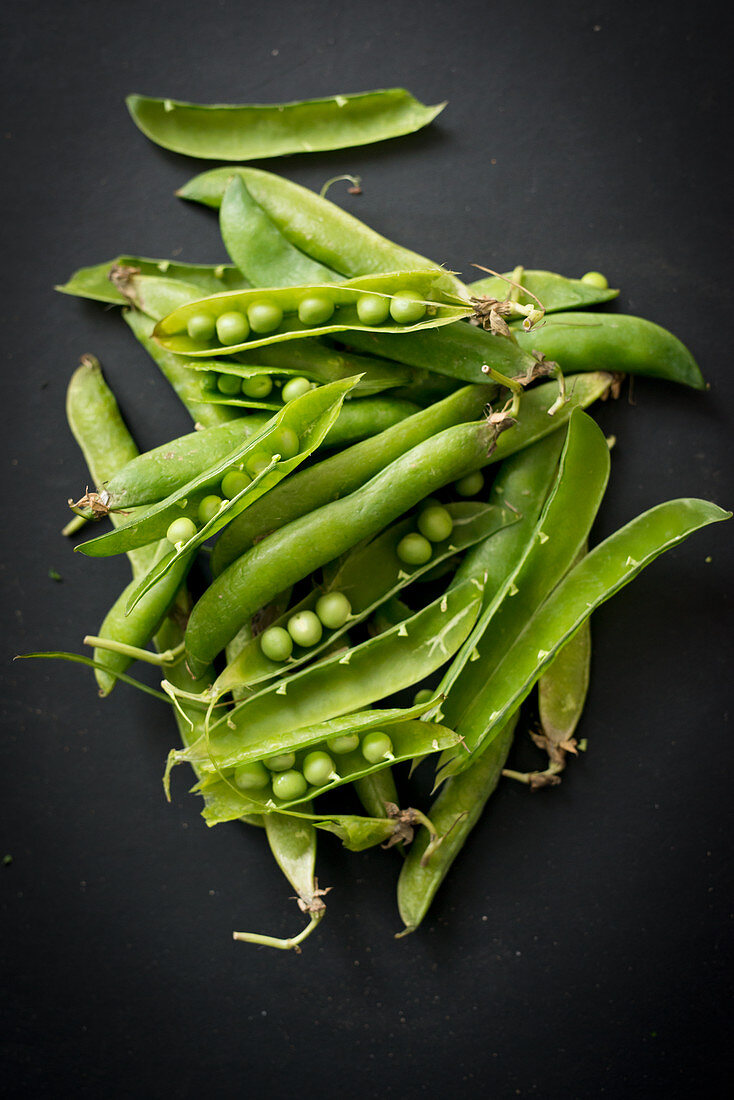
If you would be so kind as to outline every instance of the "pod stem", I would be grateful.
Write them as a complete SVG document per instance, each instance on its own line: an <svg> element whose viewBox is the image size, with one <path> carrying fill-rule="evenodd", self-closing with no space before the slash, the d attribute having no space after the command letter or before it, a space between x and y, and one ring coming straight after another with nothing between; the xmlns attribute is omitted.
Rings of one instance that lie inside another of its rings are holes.
<svg viewBox="0 0 734 1100"><path fill-rule="evenodd" d="M73 519L61 530L61 534L66 537L71 537L84 527L88 521L88 517L84 515L77 513Z"/></svg>
<svg viewBox="0 0 734 1100"><path fill-rule="evenodd" d="M294 950L297 954L301 953L300 944L312 933L323 917L323 910L311 914L309 923L297 936L288 938L279 938L261 934L235 931L232 935L234 940L267 946L282 950Z"/></svg>
<svg viewBox="0 0 734 1100"><path fill-rule="evenodd" d="M532 790L559 785L561 781L559 774L565 768L565 761L561 762L551 762L545 771L521 772L510 769L503 769L501 775L510 778L529 786Z"/></svg>
<svg viewBox="0 0 734 1100"><path fill-rule="evenodd" d="M83 640L83 644L97 648L113 652L160 667L176 663L184 654L184 642L176 647L157 654L145 649L109 639L90 635L86 635Z"/></svg>

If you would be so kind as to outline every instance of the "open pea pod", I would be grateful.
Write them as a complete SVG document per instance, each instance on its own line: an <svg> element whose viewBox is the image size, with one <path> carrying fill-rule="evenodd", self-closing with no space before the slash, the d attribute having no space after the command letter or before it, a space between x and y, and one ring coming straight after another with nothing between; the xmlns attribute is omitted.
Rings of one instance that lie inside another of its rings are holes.
<svg viewBox="0 0 734 1100"><path fill-rule="evenodd" d="M138 274L182 281L197 288L201 294L215 294L225 290L243 289L250 285L238 268L228 264L207 265L183 263L175 261L122 255L109 261L79 269L72 274L66 283L54 286L57 291L70 295L117 305L126 305L129 299L110 281L111 271L122 268L135 269Z"/></svg>
<svg viewBox="0 0 734 1100"><path fill-rule="evenodd" d="M310 786L304 796L290 800L281 800L272 793L258 798L254 792L247 794L239 791L231 780L220 778L201 786L206 795L206 805L203 815L208 824L213 825L252 813L265 813L293 807L345 784L372 774L395 763L414 761L436 752L455 748L459 743L459 737L452 730L435 723L409 720L379 728L389 737L393 747L390 757L378 763L369 763L359 750L340 756L338 762L339 773L321 787Z"/></svg>
<svg viewBox="0 0 734 1100"><path fill-rule="evenodd" d="M167 350L194 357L229 354L283 341L354 330L403 333L447 325L473 314L472 305L440 287L441 272L423 270L365 275L342 283L235 291L180 305L157 323L153 337ZM215 323L225 313L252 318L254 308L266 304L275 317L272 330L227 344L192 338L187 327L202 316ZM385 302L385 311L376 325L361 321L358 307L367 300ZM301 322L298 311L311 301L317 301L324 309L326 319L319 323ZM406 295L414 310L404 322L395 321L387 310L388 305L394 313L402 295Z"/></svg>
<svg viewBox="0 0 734 1100"><path fill-rule="evenodd" d="M347 379L309 391L290 402L258 432L246 439L226 456L221 458L162 501L138 513L133 521L111 532L82 544L75 549L90 556L109 556L149 542L164 535L173 519L179 518L186 507L195 509L203 496L220 483L225 473L232 468L261 458L268 461L270 467L260 474L191 539L178 547L176 553L186 553L212 534L280 481L318 447L337 417L345 396L357 379ZM299 451L289 459L275 458L284 445L286 432L297 437Z"/></svg>
<svg viewBox="0 0 734 1100"><path fill-rule="evenodd" d="M561 648L598 607L628 583L659 555L678 544L697 530L709 524L730 518L731 514L710 502L693 498L683 498L663 503L643 513L597 546L575 566L535 612L497 667L494 673L464 711L460 730L471 753L444 757L437 782L463 771L492 741L513 709L526 697L541 674L551 663Z"/></svg>
<svg viewBox="0 0 734 1100"><path fill-rule="evenodd" d="M582 309L614 299L619 295L619 290L598 286L580 279L568 278L556 273L540 270L530 270L520 267L501 275L488 277L468 284L467 289L472 295L492 297L502 300L508 298L522 305L535 305L539 302L547 313L563 310Z"/></svg>
<svg viewBox="0 0 734 1100"><path fill-rule="evenodd" d="M239 686L250 686L287 673L325 651L384 602L443 562L518 520L518 516L509 509L470 502L445 504L454 524L450 537L433 544L432 558L423 565L408 565L398 558L397 547L404 536L415 530L415 517L410 517L393 525L366 544L361 544L345 557L337 571L322 588L315 590L269 625L285 627L291 616L305 610L313 610L323 593L340 592L346 596L352 606L349 618L341 629L325 630L320 643L310 647L297 647L286 663L269 660L262 651L259 637L252 638L218 678L213 690L218 695Z"/></svg>

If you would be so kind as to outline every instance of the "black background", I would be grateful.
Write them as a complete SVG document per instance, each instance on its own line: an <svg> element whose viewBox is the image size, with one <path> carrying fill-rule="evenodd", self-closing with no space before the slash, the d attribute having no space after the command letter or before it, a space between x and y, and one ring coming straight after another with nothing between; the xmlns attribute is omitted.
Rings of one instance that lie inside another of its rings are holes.
<svg viewBox="0 0 734 1100"><path fill-rule="evenodd" d="M260 833L234 825L207 831L181 774L168 806L159 779L175 730L164 707L123 687L100 702L88 672L65 664L9 664L13 654L41 648L78 649L127 578L126 562L83 560L60 536L67 497L82 490L87 472L64 419L64 390L81 352L96 352L142 449L190 430L187 415L113 311L52 293L74 268L125 252L206 262L225 259L212 213L174 200L172 191L204 166L152 146L129 121L122 98L130 91L201 101L271 102L403 84L425 102L450 101L437 122L420 134L375 146L260 164L315 188L340 171L363 176L362 196L329 195L379 231L470 276L472 261L503 270L519 262L575 275L598 268L623 290L617 307L671 327L693 350L712 388L704 394L643 380L596 416L618 440L596 539L662 499L693 494L731 507L731 352L728 52L723 6L596 2L302 4L43 2L3 5L3 239L0 308L3 363L3 675L2 850L14 858L0 870L5 966L2 1079L14 1095L141 1097L317 1096L590 1097L719 1095L728 1053L730 935L726 872L730 833L731 527L718 524L666 555L594 617L594 675L582 729L590 751L570 768L560 788L541 795L504 782L418 933L399 942L394 890L399 861L393 853L348 854L329 836L320 841L319 878L332 889L326 921L299 956L231 942L232 928L292 935L302 922ZM527 766L538 759L524 747L515 756Z"/></svg>

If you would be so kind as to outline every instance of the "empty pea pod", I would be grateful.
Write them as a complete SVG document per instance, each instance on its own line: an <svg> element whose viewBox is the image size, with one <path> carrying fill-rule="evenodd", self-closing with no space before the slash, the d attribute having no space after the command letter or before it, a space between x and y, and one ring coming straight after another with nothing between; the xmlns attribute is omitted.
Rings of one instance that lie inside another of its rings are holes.
<svg viewBox="0 0 734 1100"><path fill-rule="evenodd" d="M509 297L522 305L537 305L538 299L546 313L576 309L584 309L617 298L618 290L593 285L580 279L568 278L552 272L537 270L530 270L520 267L503 275L491 276L468 284L467 289L472 295L496 298L501 300Z"/></svg>
<svg viewBox="0 0 734 1100"><path fill-rule="evenodd" d="M393 88L278 104L222 104L204 105L132 94L125 100L133 121L150 140L163 147L187 155L205 159L243 161L304 152L313 152L365 145L414 132L429 124L447 105L425 106L403 88Z"/></svg>

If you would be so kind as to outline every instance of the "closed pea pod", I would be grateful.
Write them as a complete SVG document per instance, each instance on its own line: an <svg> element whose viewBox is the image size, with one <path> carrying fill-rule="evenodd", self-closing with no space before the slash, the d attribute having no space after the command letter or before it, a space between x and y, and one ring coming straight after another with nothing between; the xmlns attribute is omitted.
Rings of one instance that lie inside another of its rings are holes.
<svg viewBox="0 0 734 1100"><path fill-rule="evenodd" d="M231 265L207 265L182 263L174 261L123 255L103 263L79 269L72 274L67 282L53 288L65 294L118 305L128 305L128 298L110 281L110 272L120 268L134 269L144 275L169 278L191 284L199 290L199 296L218 293L223 290L246 288L250 284L238 268Z"/></svg>

